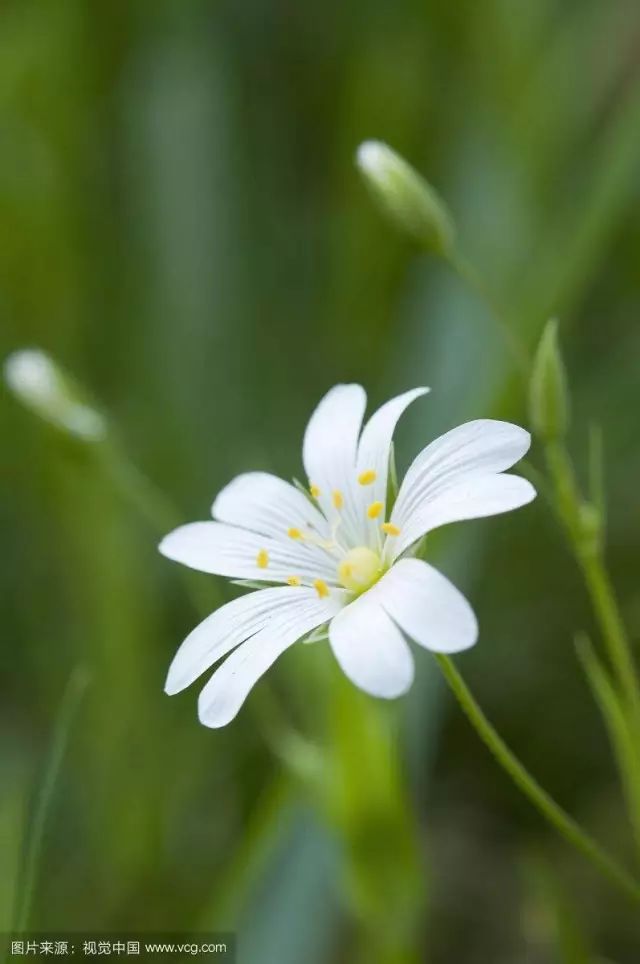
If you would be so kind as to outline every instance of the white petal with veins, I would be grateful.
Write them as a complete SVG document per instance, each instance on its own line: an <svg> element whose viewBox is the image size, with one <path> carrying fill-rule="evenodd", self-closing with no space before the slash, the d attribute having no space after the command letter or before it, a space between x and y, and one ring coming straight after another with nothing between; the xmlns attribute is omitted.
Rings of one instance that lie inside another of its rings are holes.
<svg viewBox="0 0 640 964"><path fill-rule="evenodd" d="M386 496L391 442L398 420L409 405L418 398L429 392L429 388L418 388L391 399L383 405L373 414L364 427L358 447L357 460L357 475L373 470L375 474L375 480L369 485L360 485L360 514L363 530L362 542L366 544L376 544L371 535L378 523L373 524L366 517L366 507L379 500L384 506L380 516L380 523L385 521Z"/></svg>
<svg viewBox="0 0 640 964"><path fill-rule="evenodd" d="M289 539L277 541L269 537L222 523L208 521L191 523L178 528L163 539L159 547L162 554L197 570L233 578L259 580L270 582L286 582L291 575L298 575L308 582L320 578L331 583L336 581L335 563L323 550ZM267 552L268 564L261 567L257 561L262 552Z"/></svg>
<svg viewBox="0 0 640 964"><path fill-rule="evenodd" d="M212 514L217 520L277 538L286 539L289 528L298 528L302 531L310 531L325 539L329 536L329 528L326 519L305 495L288 482L267 473L253 472L237 476L217 496L212 507Z"/></svg>
<svg viewBox="0 0 640 964"><path fill-rule="evenodd" d="M270 623L241 645L226 659L201 692L198 703L200 721L207 726L217 728L230 722L236 715L253 686L282 653L304 635L328 620L339 610L341 603L336 598L316 599L301 598L300 603L292 609L275 613Z"/></svg>
<svg viewBox="0 0 640 964"><path fill-rule="evenodd" d="M470 475L448 488L444 488L439 496L427 500L413 511L403 525L399 536L386 540L385 559L392 561L425 534L440 526L454 522L490 516L506 512L525 505L535 498L536 492L530 482L518 476L506 474L491 474L477 477Z"/></svg>
<svg viewBox="0 0 640 964"><path fill-rule="evenodd" d="M358 384L336 385L323 398L313 413L306 429L303 444L303 461L309 481L320 489L319 504L329 520L335 519L336 513L332 500L332 493L338 491L342 496L344 503L341 513L340 536L352 541L356 538L360 525L356 473L357 444L366 403L366 395L363 388Z"/></svg>
<svg viewBox="0 0 640 964"><path fill-rule="evenodd" d="M337 660L348 678L356 685L371 695L389 699L400 696L410 688L414 674L413 658L403 635L380 604L381 597L375 587L342 610L329 624L329 640Z"/></svg>
<svg viewBox="0 0 640 964"><path fill-rule="evenodd" d="M531 445L529 432L513 424L495 420L482 419L466 423L444 434L428 445L415 459L409 468L402 482L391 520L400 529L421 504L436 497L468 476L488 475L505 471L522 458Z"/></svg>
<svg viewBox="0 0 640 964"><path fill-rule="evenodd" d="M178 650L169 669L165 689L168 694L175 694L188 686L219 659L250 637L271 624L277 614L297 609L304 601L314 601L318 598L314 589L285 586L265 589L244 595L222 606L200 623L186 638Z"/></svg>
<svg viewBox="0 0 640 964"><path fill-rule="evenodd" d="M385 610L408 636L420 645L435 652L454 653L467 649L476 643L478 632L477 622L472 609L464 596L447 578L427 563L416 559L405 559L398 562L383 576L377 587Z"/></svg>

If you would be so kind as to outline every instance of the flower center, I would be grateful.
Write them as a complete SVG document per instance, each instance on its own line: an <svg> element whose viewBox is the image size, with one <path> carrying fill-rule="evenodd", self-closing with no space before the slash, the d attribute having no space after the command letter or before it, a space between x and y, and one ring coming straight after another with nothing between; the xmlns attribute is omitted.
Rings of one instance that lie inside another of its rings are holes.
<svg viewBox="0 0 640 964"><path fill-rule="evenodd" d="M342 586L351 591L361 593L370 588L381 576L383 572L382 561L379 555L369 547L361 546L348 551L337 567L338 580Z"/></svg>

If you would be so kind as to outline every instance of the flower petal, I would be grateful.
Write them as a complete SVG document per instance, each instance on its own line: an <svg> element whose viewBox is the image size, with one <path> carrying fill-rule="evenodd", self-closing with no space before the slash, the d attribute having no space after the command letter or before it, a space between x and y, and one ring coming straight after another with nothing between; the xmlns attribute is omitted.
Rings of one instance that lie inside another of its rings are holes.
<svg viewBox="0 0 640 964"><path fill-rule="evenodd" d="M333 584L336 580L336 563L324 550L292 540L284 542L223 523L208 521L191 523L180 527L165 537L158 548L162 554L175 561L204 572L228 577L273 582L285 582L291 575L296 575L310 583L319 577ZM266 553L266 566L257 565L260 553Z"/></svg>
<svg viewBox="0 0 640 964"><path fill-rule="evenodd" d="M398 561L385 575L377 586L384 609L410 638L427 649L442 653L455 653L473 646L477 640L478 630L476 618L467 600L447 578L427 563L416 559L407 559Z"/></svg>
<svg viewBox="0 0 640 964"><path fill-rule="evenodd" d="M336 597L320 598L301 597L299 604L274 613L266 626L237 648L224 662L201 692L199 700L199 718L204 725L215 728L224 726L235 717L251 689L282 652L303 636L335 615L343 603Z"/></svg>
<svg viewBox="0 0 640 964"><path fill-rule="evenodd" d="M374 696L385 698L395 698L410 689L414 674L413 658L407 643L398 628L382 607L375 588L345 607L331 622L329 628L330 643L337 660L346 675L355 685Z"/></svg>
<svg viewBox="0 0 640 964"><path fill-rule="evenodd" d="M410 514L402 526L400 535L388 539L385 548L385 560L392 561L425 534L440 526L453 522L495 515L521 507L534 499L537 493L530 482L518 476L498 473L476 477L467 477L454 486L444 489L438 497L428 499Z"/></svg>
<svg viewBox="0 0 640 964"><path fill-rule="evenodd" d="M288 482L267 473L253 472L237 476L217 496L212 507L212 513L219 521L285 540L289 529L312 530L320 537L327 538L329 531L325 518L305 495Z"/></svg>
<svg viewBox="0 0 640 964"><path fill-rule="evenodd" d="M393 512L392 522L401 528L413 512L427 500L438 496L449 487L456 485L467 476L487 475L504 471L521 459L531 445L529 432L513 424L496 420L482 419L466 423L446 433L429 444L415 459L404 477Z"/></svg>
<svg viewBox="0 0 640 964"><path fill-rule="evenodd" d="M308 478L320 491L318 502L329 520L337 514L332 502L332 494L336 489L341 493L343 501L341 513L343 531L348 539L354 540L358 527L358 504L356 488L356 458L358 439L366 403L366 395L363 388L356 384L336 385L322 399L313 413L306 429L303 444L303 461Z"/></svg>
<svg viewBox="0 0 640 964"><path fill-rule="evenodd" d="M315 591L304 587L287 587L267 588L241 596L222 606L201 622L185 639L178 650L171 664L166 681L165 692L172 695L187 687L218 660L251 636L265 628L273 620L275 615L299 607L302 601L317 598Z"/></svg>
<svg viewBox="0 0 640 964"><path fill-rule="evenodd" d="M364 427L358 446L357 461L357 475L373 470L376 479L369 485L361 486L362 519L366 519L366 506L379 501L386 507L387 483L391 442L398 420L408 406L417 398L429 392L430 388L422 387L407 392L388 401L373 414ZM386 520L386 512L384 508L380 516L380 521Z"/></svg>

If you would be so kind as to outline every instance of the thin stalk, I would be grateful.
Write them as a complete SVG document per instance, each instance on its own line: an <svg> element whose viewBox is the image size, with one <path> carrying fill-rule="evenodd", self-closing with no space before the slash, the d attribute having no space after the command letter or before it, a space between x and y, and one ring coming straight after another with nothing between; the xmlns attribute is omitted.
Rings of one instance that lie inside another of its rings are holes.
<svg viewBox="0 0 640 964"><path fill-rule="evenodd" d="M603 637L607 642L612 661L621 687L636 718L636 723L640 726L640 689L625 627L620 614L614 590L600 555L585 554L579 560Z"/></svg>
<svg viewBox="0 0 640 964"><path fill-rule="evenodd" d="M47 819L69 740L72 725L84 694L89 683L89 676L84 668L78 666L72 673L65 689L59 708L50 749L36 801L31 824L24 852L24 858L18 885L13 928L14 933L24 932L28 927L40 862Z"/></svg>
<svg viewBox="0 0 640 964"><path fill-rule="evenodd" d="M595 700L600 710L616 760L628 813L636 844L640 854L640 764L633 732L624 706L607 670L601 664L586 634L580 634L576 639L576 650Z"/></svg>
<svg viewBox="0 0 640 964"><path fill-rule="evenodd" d="M553 799L531 775L506 744L486 717L450 657L437 653L435 657L451 689L467 717L483 742L516 785L545 818L561 835L564 839L579 851L613 884L630 898L640 903L640 884L596 843Z"/></svg>
<svg viewBox="0 0 640 964"><path fill-rule="evenodd" d="M570 459L564 447L559 442L547 443L546 452L549 469L556 491L558 512L569 536L573 551L584 577L594 612L600 628L619 687L633 716L636 731L640 735L640 686L630 644L612 585L603 560L600 539L593 533L585 530L581 512L583 506Z"/></svg>
<svg viewBox="0 0 640 964"><path fill-rule="evenodd" d="M550 476L554 486L556 495L557 510L575 548L582 538L581 533L579 509L581 501L571 461L563 444L555 441L545 443L544 451Z"/></svg>
<svg viewBox="0 0 640 964"><path fill-rule="evenodd" d="M604 466L604 444L602 428L596 424L590 424L589 429L588 459L589 497L600 517L602 529L606 529L606 517L607 511L605 489Z"/></svg>
<svg viewBox="0 0 640 964"><path fill-rule="evenodd" d="M530 360L527 348L515 332L513 327L510 323L502 306L498 304L495 297L485 284L484 280L474 265L458 252L449 258L448 262L458 277L481 301L497 327L521 375L527 377L530 365Z"/></svg>
<svg viewBox="0 0 640 964"><path fill-rule="evenodd" d="M97 449L100 467L120 495L151 528L160 536L165 535L184 521L179 512L161 489L139 469L117 442L107 439ZM204 591L194 577L192 572L181 567L181 573L186 591L196 611L203 616L207 615L224 601L219 581L214 578Z"/></svg>
<svg viewBox="0 0 640 964"><path fill-rule="evenodd" d="M182 520L176 508L162 491L139 468L128 456L120 444L107 438L98 450L101 457L101 462L106 474L120 493L139 513L151 527L163 533L179 525Z"/></svg>

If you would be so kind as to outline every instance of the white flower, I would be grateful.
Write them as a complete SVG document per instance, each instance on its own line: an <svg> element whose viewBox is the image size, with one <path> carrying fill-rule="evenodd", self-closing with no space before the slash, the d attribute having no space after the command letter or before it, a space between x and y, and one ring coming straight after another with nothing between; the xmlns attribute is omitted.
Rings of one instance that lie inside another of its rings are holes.
<svg viewBox="0 0 640 964"><path fill-rule="evenodd" d="M435 652L454 653L471 647L478 637L475 615L463 595L429 563L411 557L412 549L425 534L447 523L505 512L530 502L537 493L526 479L503 473L524 456L530 445L530 434L516 425L487 419L472 421L450 431L427 446L410 465L392 507L387 498L391 440L398 419L408 405L429 389L415 389L385 403L360 430L367 400L362 386L351 384L332 387L313 413L304 436L303 461L309 484L309 495L275 476L259 472L240 475L221 491L211 507L215 521L195 522L174 530L160 544L162 554L195 569L232 578L276 584L233 600L209 616L185 639L170 667L165 690L171 695L185 688L223 656L228 656L202 690L199 701L199 718L206 726L221 727L233 719L253 686L285 649L327 623L329 643L343 671L357 686L376 697L394 698L409 690L415 672L407 637Z"/></svg>

